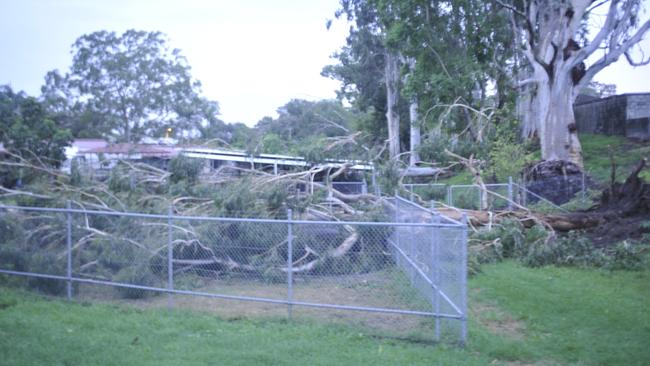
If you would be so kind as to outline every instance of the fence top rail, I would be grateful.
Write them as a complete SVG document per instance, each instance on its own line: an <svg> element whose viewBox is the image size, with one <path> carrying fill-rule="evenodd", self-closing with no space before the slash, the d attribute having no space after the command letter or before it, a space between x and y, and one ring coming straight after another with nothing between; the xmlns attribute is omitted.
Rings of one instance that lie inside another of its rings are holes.
<svg viewBox="0 0 650 366"><path fill-rule="evenodd" d="M184 216L169 214L150 214L131 212L90 210L78 209L35 207L8 205L0 204L0 209L29 211L50 212L113 216L128 217L159 219L164 219L200 221L227 222L245 222L258 223L281 224L312 225L336 225L340 226L345 225L368 226L385 226L432 227L442 227L457 228L462 225L455 224L435 223L413 223L391 222L375 222L353 221L321 221L299 220L277 219L241 218L214 217L196 216Z"/></svg>
<svg viewBox="0 0 650 366"><path fill-rule="evenodd" d="M400 201L407 204L424 211L430 213L432 212L432 209L427 208L407 199L404 198L396 194L395 198ZM443 215L439 213L437 213L440 218L452 224L450 225L440 224L443 226L458 226L463 227L464 225L460 222L458 221Z"/></svg>
<svg viewBox="0 0 650 366"><path fill-rule="evenodd" d="M465 185L453 185L449 186L453 189L454 188L472 188L477 187L475 188L480 188L480 186L476 184L467 184ZM487 184L483 184L487 187L506 187L510 185L507 183L489 183ZM514 182L513 185L515 184Z"/></svg>
<svg viewBox="0 0 650 366"><path fill-rule="evenodd" d="M404 186L414 186L412 187L419 186L447 186L447 184L441 183L403 183Z"/></svg>

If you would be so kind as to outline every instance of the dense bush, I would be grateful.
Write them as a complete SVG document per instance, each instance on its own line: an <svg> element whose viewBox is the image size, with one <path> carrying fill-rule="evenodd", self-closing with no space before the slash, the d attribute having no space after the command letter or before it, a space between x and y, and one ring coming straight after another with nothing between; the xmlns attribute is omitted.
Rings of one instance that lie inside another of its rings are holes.
<svg viewBox="0 0 650 366"><path fill-rule="evenodd" d="M171 173L171 180L173 184L183 180L190 182L196 182L206 161L202 159L191 158L181 154L172 159L169 164L169 170Z"/></svg>
<svg viewBox="0 0 650 366"><path fill-rule="evenodd" d="M62 276L66 276L66 266L65 257L59 259L54 253L48 252L38 252L34 253L31 253L29 260L29 267L32 272ZM29 278L28 283L29 287L51 295L61 295L65 293L66 287L66 282L61 280L44 278Z"/></svg>
<svg viewBox="0 0 650 366"><path fill-rule="evenodd" d="M535 267L550 265L585 266L616 270L620 269L631 270L637 270L644 267L644 243L625 241L606 249L594 247L590 239L581 232L574 231L562 236L549 235L545 228L539 225L526 229L518 221L505 219L502 223L491 230L481 229L470 237L470 273L480 272L480 264L497 262L507 258L517 259L526 266Z"/></svg>

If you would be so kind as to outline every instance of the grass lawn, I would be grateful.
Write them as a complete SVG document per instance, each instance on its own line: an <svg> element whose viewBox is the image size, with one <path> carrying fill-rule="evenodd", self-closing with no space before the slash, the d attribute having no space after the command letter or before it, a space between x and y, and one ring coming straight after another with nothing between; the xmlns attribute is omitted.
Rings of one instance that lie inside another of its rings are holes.
<svg viewBox="0 0 650 366"><path fill-rule="evenodd" d="M470 280L471 317L469 345L463 349L450 346L415 343L367 336L359 329L304 322L240 320L225 321L208 314L183 311L143 310L112 305L89 305L44 298L10 289L0 289L0 365L188 365L211 364L234 365L269 364L322 365L344 364L365 365L450 365L521 364L648 365L650 360L650 272L605 272L593 270L548 267L540 269L530 269L511 262L484 266L484 272Z"/></svg>
<svg viewBox="0 0 650 366"><path fill-rule="evenodd" d="M593 134L580 134L579 137L583 150L584 163L585 169L592 178L601 183L609 183L611 172L610 150L617 165L617 180L622 182L629 174L632 169L639 161L642 157L650 157L650 144L646 142L636 142L628 139L622 136L609 136ZM439 180L439 183L443 183L452 185L473 183L471 174L464 170L451 177ZM650 182L650 171L646 170L639 174ZM534 159L540 159L539 151L534 154ZM516 181L519 177L513 177Z"/></svg>

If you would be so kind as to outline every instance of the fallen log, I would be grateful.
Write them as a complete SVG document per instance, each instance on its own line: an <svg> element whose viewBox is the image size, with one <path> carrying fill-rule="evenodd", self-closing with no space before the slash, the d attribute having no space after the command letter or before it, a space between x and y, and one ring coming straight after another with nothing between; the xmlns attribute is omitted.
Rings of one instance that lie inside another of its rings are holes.
<svg viewBox="0 0 650 366"><path fill-rule="evenodd" d="M541 223L556 231L586 230L596 228L624 217L650 214L650 185L642 180L639 176L640 172L646 167L647 161L644 157L637 165L623 183L612 182L611 186L602 191L600 202L586 211L563 214L545 214L526 211L487 211L461 210L451 207L444 207L436 209L443 215L456 220L460 220L463 214L467 214L469 224L473 226L484 226L499 222L505 218L517 219L526 227L531 227L537 223Z"/></svg>

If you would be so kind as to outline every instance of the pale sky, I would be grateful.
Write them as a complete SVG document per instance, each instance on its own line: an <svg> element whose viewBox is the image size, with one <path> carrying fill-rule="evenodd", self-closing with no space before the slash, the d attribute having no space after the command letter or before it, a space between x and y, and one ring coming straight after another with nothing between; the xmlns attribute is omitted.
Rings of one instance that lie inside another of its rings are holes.
<svg viewBox="0 0 650 366"><path fill-rule="evenodd" d="M256 1L252 0L194 0L176 1L172 0L142 1L116 0L111 1L89 0L0 0L0 84L10 84L14 90L24 90L31 95L38 96L47 71L54 69L66 72L72 62L71 45L79 36L99 30L122 32L128 29L164 32L168 37L171 48L179 48L191 66L193 77L201 82L204 96L219 102L221 110L220 118L227 122L242 122L253 125L265 115L276 116L275 110L293 98L312 100L334 98L340 83L319 76L323 66L333 62L329 57L345 43L347 26L340 22L327 31L326 20L332 18L338 6L338 0L301 1L297 0Z"/></svg>
<svg viewBox="0 0 650 366"><path fill-rule="evenodd" d="M252 126L264 116L276 116L275 110L293 98L315 100L334 97L339 83L319 76L323 66L334 62L329 56L346 43L347 25L340 21L334 23L329 31L325 28L326 20L331 18L338 7L338 0L234 0L157 0L112 0L0 0L0 84L10 84L14 90L22 90L37 97L47 71L54 69L66 72L71 64L70 46L79 36L99 30L122 32L129 29L163 32L168 36L171 48L179 48L191 66L193 77L201 81L204 95L220 103L222 119L227 122L243 122ZM639 68L633 71L624 61L605 70L596 77L597 81L617 84L619 93L650 91L650 67ZM650 56L650 35L642 44Z"/></svg>

